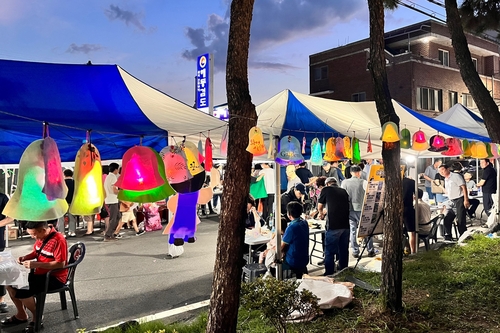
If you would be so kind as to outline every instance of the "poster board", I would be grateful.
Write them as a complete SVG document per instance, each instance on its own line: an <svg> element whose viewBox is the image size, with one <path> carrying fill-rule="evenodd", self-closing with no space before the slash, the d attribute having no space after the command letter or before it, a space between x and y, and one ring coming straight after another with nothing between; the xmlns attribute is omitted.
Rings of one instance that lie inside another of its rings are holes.
<svg viewBox="0 0 500 333"><path fill-rule="evenodd" d="M365 193L359 226L358 231L358 237L364 237L372 235L378 235L383 233L384 217L384 211L385 183L384 165L371 165L369 172L367 186ZM401 175L403 178L404 170L404 165L401 165Z"/></svg>

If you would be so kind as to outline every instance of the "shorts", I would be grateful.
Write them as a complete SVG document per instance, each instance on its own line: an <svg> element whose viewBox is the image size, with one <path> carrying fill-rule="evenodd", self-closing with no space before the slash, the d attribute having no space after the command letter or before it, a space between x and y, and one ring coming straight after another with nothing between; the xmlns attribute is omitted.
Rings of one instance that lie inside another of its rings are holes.
<svg viewBox="0 0 500 333"><path fill-rule="evenodd" d="M15 297L19 299L23 299L31 297L39 293L44 291L46 278L46 274L38 274L30 273L28 277L29 289L16 289ZM55 290L63 287L65 284L52 275L49 278L48 290Z"/></svg>
<svg viewBox="0 0 500 333"><path fill-rule="evenodd" d="M126 223L135 219L135 217L133 213L133 211L125 211L127 212L122 212L122 215L121 222Z"/></svg>
<svg viewBox="0 0 500 333"><path fill-rule="evenodd" d="M101 207L100 217L101 219L105 219L105 218L109 217L109 212L106 207L106 205L103 205L102 209Z"/></svg>
<svg viewBox="0 0 500 333"><path fill-rule="evenodd" d="M92 222L94 217L94 215L84 215L83 218L84 222Z"/></svg>

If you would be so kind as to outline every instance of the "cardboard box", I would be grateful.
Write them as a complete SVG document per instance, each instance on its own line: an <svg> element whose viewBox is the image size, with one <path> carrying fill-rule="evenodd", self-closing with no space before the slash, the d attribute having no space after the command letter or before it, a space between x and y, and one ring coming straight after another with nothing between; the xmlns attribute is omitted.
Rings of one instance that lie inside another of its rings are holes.
<svg viewBox="0 0 500 333"><path fill-rule="evenodd" d="M18 227L9 225L7 229L8 231L8 240L16 240L18 237Z"/></svg>

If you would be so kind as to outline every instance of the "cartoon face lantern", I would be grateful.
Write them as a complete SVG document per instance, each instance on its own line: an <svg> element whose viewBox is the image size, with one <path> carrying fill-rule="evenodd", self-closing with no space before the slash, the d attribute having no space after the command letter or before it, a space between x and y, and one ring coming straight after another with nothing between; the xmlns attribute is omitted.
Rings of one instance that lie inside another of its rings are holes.
<svg viewBox="0 0 500 333"><path fill-rule="evenodd" d="M100 212L104 199L104 192L102 180L102 166L99 152L95 146L89 143L82 145L77 154L75 159L74 182L74 192L69 211L72 215L94 215Z"/></svg>
<svg viewBox="0 0 500 333"><path fill-rule="evenodd" d="M205 180L205 171L201 167L197 158L197 151L193 151L191 145L184 144L184 146L171 149L170 153L163 156L166 161L166 173L170 175L175 181L172 185L178 193L168 199L167 208L174 214L162 234L169 234L169 243L178 246L182 245L186 242L191 243L195 241L196 225L200 222L197 213L197 205L207 204L213 196L213 192L211 187L202 188ZM188 179L179 182L183 177ZM203 171L195 173L199 168ZM189 173L192 177L188 178ZM183 162L180 160L186 158ZM172 173L172 168L175 168Z"/></svg>
<svg viewBox="0 0 500 333"><path fill-rule="evenodd" d="M298 139L292 136L284 136L280 141L279 148L279 152L277 153L276 162L280 164L280 165L299 164L303 162L304 158L301 153L301 148L300 143Z"/></svg>
<svg viewBox="0 0 500 333"><path fill-rule="evenodd" d="M456 156L461 155L463 154L461 141L459 139L455 138L447 138L445 142L445 144L448 148L446 151L442 152L442 155L449 156Z"/></svg>
<svg viewBox="0 0 500 333"><path fill-rule="evenodd" d="M445 139L443 136L437 135L435 135L431 137L429 141L430 143L430 148L427 150L434 152L439 152L448 150L448 148L445 143Z"/></svg>
<svg viewBox="0 0 500 333"><path fill-rule="evenodd" d="M205 171L201 165L204 159L202 155L199 152L196 146L191 142L187 141L181 144L183 150L186 157L187 166L190 173L194 176Z"/></svg>
<svg viewBox="0 0 500 333"><path fill-rule="evenodd" d="M171 185L181 183L187 181L193 177L187 168L186 159L183 150L179 147L174 145L163 148L159 155L163 155L162 159L164 163L166 175L168 181Z"/></svg>
<svg viewBox="0 0 500 333"><path fill-rule="evenodd" d="M249 142L247 147L246 150L255 156L259 156L264 154L267 152L265 147L263 135L262 130L257 127L252 127L249 132Z"/></svg>
<svg viewBox="0 0 500 333"><path fill-rule="evenodd" d="M175 192L167 181L163 161L159 154L150 147L136 146L126 151L122 159L123 163L122 172L114 186L121 188L117 197L121 200L142 203L154 202L162 200L175 193Z"/></svg>
<svg viewBox="0 0 500 333"><path fill-rule="evenodd" d="M18 185L15 192L5 207L2 213L17 220L32 221L46 221L60 218L68 211L68 205L65 199L60 199L50 200L42 190L45 185L46 172L45 171L44 152L42 148L45 140L41 139L33 142L27 147L22 156L19 164Z"/></svg>

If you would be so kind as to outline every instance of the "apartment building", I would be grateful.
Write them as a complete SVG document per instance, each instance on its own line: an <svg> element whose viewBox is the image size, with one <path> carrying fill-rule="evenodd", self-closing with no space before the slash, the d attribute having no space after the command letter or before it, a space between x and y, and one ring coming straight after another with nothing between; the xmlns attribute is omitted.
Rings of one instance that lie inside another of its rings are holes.
<svg viewBox="0 0 500 333"><path fill-rule="evenodd" d="M392 98L411 108L428 116L435 116L459 102L472 109L476 106L460 75L447 26L434 20L428 20L385 33L385 46L388 81ZM369 38L310 55L310 95L346 101L369 101L374 99L371 76L368 69L369 57ZM500 102L500 41L467 33L468 42L472 58L481 79L494 98Z"/></svg>

